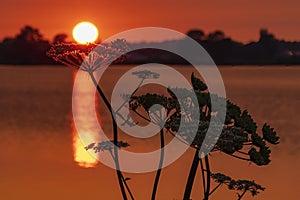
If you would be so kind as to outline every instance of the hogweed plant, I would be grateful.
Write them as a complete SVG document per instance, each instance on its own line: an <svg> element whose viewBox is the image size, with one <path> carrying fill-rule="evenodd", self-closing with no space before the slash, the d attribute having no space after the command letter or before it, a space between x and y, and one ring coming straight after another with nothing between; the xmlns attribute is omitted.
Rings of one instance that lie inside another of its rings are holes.
<svg viewBox="0 0 300 200"><path fill-rule="evenodd" d="M113 130L113 152L110 148L109 150L114 160L120 189L124 200L128 200L127 195L125 188L125 186L132 199L134 199L131 192L121 171L120 168L118 152L120 147L121 141L118 141L118 131L117 124L115 120L116 112L112 109L111 105L94 76L94 72L108 65L113 62L121 62L124 58L122 55L129 49L125 41L126 40L117 39L119 40L114 41L109 44L86 44L86 45L71 43L60 43L52 45L50 49L47 53L48 56L52 57L55 61L60 62L65 65L73 68L87 72L90 76L92 81L110 113L111 114ZM106 149L101 149L103 145L99 145L95 148L93 144L90 144L86 149L94 148L96 152ZM96 148L100 146L100 149Z"/></svg>
<svg viewBox="0 0 300 200"><path fill-rule="evenodd" d="M91 150L97 153L103 151L108 151L113 159L119 184L123 199L128 200L128 194L131 200L135 198L127 182L130 178L124 177L120 169L119 158L118 153L119 149L129 147L128 143L118 140L118 129L115 117L121 117L129 126L133 126L139 123L139 120L145 120L160 127L160 157L152 190L151 200L156 199L156 194L158 187L165 155L164 149L165 143L165 134L170 134L176 139L194 149L194 156L192 161L183 196L183 200L190 200L196 174L198 170L201 174L203 193L198 199L209 200L221 186L225 186L230 190L236 191L238 200L242 199L248 191L253 197L266 189L254 181L240 179L236 180L222 173L212 171L212 164L210 161L210 155L216 152L221 152L227 155L243 161L256 164L257 166L268 165L270 161L270 157L271 151L268 144L275 145L279 143L279 138L274 130L268 124L264 124L263 128L259 131L255 122L246 109L242 111L240 107L228 100L214 94L210 94L205 83L203 82L193 74L191 76L192 90L177 88L167 88L164 95L152 93L144 93L137 95L137 92L146 79L158 79L160 74L147 70L133 72L132 75L136 76L141 80L131 95L125 94L123 96L124 101L118 109L114 110L102 90L94 75L95 71L100 69L113 61L120 62L124 59L123 53L128 51L128 47L124 40L116 40L110 44L102 45L90 44L86 45L70 44L54 44L48 52L48 55L57 61L74 68L85 71L89 74L97 90L111 114L113 131L113 140L92 143L86 146L86 150ZM130 121L130 116L123 116L119 113L120 109L127 105L129 110L140 118L135 121ZM215 126L221 126L222 130L219 136L207 134L211 121L216 122ZM226 113L222 113L218 113L218 107L226 106ZM218 104L212 111L212 99ZM221 114L225 114L225 121L222 123ZM197 131L195 135L190 134L195 127ZM210 150L209 153L202 152L203 148ZM196 110L200 111L200 115L195 114ZM180 123L182 118L184 121L183 125ZM181 94L179 98L174 94ZM196 104L200 109L195 109ZM204 138L209 138L208 143Z"/></svg>
<svg viewBox="0 0 300 200"><path fill-rule="evenodd" d="M157 104L164 106L168 113L173 113L167 120L164 126L166 132L171 134L183 143L190 144L190 147L195 149L194 157L186 184L183 200L189 200L199 164L202 179L203 189L203 199L208 200L219 187L226 184L230 190L235 190L239 192L238 199L242 199L246 192L250 192L254 196L266 189L253 181L245 180L235 180L221 173L213 173L211 169L211 164L208 157L215 152L219 151L235 158L253 163L259 166L268 165L270 161L270 155L271 151L266 143L276 145L278 142L279 138L273 128L265 123L260 134L258 134L257 125L249 114L247 110L242 111L239 107L226 99L226 108L227 106L225 121L222 126L222 131L219 137L211 135L209 141L216 141L215 145L211 147L211 143L203 143L211 120L217 121L220 114L212 109L211 98L220 103L217 105L222 106L222 98L208 93L206 84L192 74L191 79L193 87L193 91L189 91L185 89L172 88L172 90L168 89L169 96L162 96L155 94L149 94L131 97L131 108L135 113L140 107L149 112L152 105ZM200 119L194 119L193 106L197 100L200 111ZM200 148L203 146L212 151L204 156L204 158L198 157L201 155ZM176 90L186 95L181 95L182 99L178 99L172 91ZM195 137L190 135L194 126L197 126L197 132ZM180 120L183 114L186 120L184 124L180 124ZM218 184L213 189L212 187L212 179ZM191 92L195 92L197 99L192 98ZM179 103L184 101L183 108L180 108ZM179 131L179 127L184 131ZM148 117L149 123L151 121Z"/></svg>

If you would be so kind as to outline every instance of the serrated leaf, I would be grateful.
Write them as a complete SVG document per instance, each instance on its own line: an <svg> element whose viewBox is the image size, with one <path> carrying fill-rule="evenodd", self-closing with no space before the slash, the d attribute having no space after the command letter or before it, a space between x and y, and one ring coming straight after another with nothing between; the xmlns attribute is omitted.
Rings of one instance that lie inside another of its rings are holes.
<svg viewBox="0 0 300 200"><path fill-rule="evenodd" d="M262 129L263 136L263 140L264 139L268 142L272 144L278 144L279 142L278 143L279 138L276 134L276 131L275 133L274 128L272 128L268 125L265 123Z"/></svg>
<svg viewBox="0 0 300 200"><path fill-rule="evenodd" d="M270 162L269 155L270 154L265 154L265 152L258 152L255 148L251 148L248 153L250 157L250 160L259 166L266 165Z"/></svg>
<svg viewBox="0 0 300 200"><path fill-rule="evenodd" d="M204 91L208 89L207 85L199 79L200 78L195 77L194 73L192 73L191 78L192 85L195 91Z"/></svg>
<svg viewBox="0 0 300 200"><path fill-rule="evenodd" d="M251 136L252 141L253 145L257 146L258 147L264 147L266 144L260 136L256 133L252 133Z"/></svg>
<svg viewBox="0 0 300 200"><path fill-rule="evenodd" d="M252 118L249 114L247 110L244 110L241 116L242 117L239 117L236 121L236 125L243 128L248 132L251 133L255 133L257 128L256 124Z"/></svg>

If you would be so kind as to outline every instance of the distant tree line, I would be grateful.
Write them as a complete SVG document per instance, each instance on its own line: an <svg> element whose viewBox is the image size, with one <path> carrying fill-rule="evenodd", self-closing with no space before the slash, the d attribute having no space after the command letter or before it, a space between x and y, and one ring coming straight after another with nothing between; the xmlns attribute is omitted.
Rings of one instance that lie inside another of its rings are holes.
<svg viewBox="0 0 300 200"><path fill-rule="evenodd" d="M0 44L0 64L28 65L51 64L56 64L52 59L46 56L46 52L50 49L51 42L43 38L43 37L39 30L30 26L26 26L21 29L20 33L13 38L5 38ZM57 34L54 38L52 42L53 43L61 42L65 42L67 35L65 34Z"/></svg>
<svg viewBox="0 0 300 200"><path fill-rule="evenodd" d="M276 39L276 37L266 29L260 29L260 37L258 41L245 44L232 40L230 37L226 36L224 32L219 30L206 34L201 30L195 29L187 32L187 36L192 38L204 47L214 60L218 64L240 65L245 64L300 64L300 42L289 42ZM53 43L57 43L66 42L67 35L63 33L55 36L52 41L44 39L39 30L30 26L24 26L21 30L14 38L5 38L0 44L0 64L30 65L51 64L58 64L45 55L47 51ZM130 54L124 64L139 63L156 62L168 64L188 64L185 60L169 52L155 49L142 49L130 53ZM180 40L176 40L157 43L157 45L174 45L178 48L187 48L180 45L184 43L185 38ZM138 46L142 44L128 44L134 46L134 45Z"/></svg>
<svg viewBox="0 0 300 200"><path fill-rule="evenodd" d="M258 41L245 44L235 41L225 35L224 31L217 30L206 35L203 30L190 30L186 35L192 38L204 47L204 48L214 60L216 64L229 65L246 65L257 64L261 65L272 64L285 64L289 65L300 64L300 42L288 42L276 39L273 34L269 33L267 29L260 29L260 37ZM133 52L126 62L131 63L137 63L156 62L176 64L188 64L187 61L180 57L169 52L155 49L144 49ZM163 42L155 46L173 45L179 48L189 48L184 46L184 39L180 40ZM141 44L135 44L137 47Z"/></svg>

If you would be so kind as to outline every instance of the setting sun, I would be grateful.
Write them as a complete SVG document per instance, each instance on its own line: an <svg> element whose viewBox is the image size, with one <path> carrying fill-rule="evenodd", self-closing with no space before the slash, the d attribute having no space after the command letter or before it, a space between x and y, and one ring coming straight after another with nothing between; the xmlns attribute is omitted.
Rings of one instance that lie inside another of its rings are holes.
<svg viewBox="0 0 300 200"><path fill-rule="evenodd" d="M89 22L81 22L76 25L73 30L73 37L75 40L77 42L81 44L91 43L96 41L98 37L98 31L97 27L93 24Z"/></svg>

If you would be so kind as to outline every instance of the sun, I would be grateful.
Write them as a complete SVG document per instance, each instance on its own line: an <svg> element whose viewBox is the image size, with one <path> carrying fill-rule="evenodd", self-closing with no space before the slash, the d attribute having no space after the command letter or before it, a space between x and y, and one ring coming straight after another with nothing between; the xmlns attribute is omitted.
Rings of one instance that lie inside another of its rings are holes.
<svg viewBox="0 0 300 200"><path fill-rule="evenodd" d="M81 44L91 43L96 41L98 37L98 31L97 27L93 24L89 22L79 22L73 29L73 37L75 40L77 42Z"/></svg>

